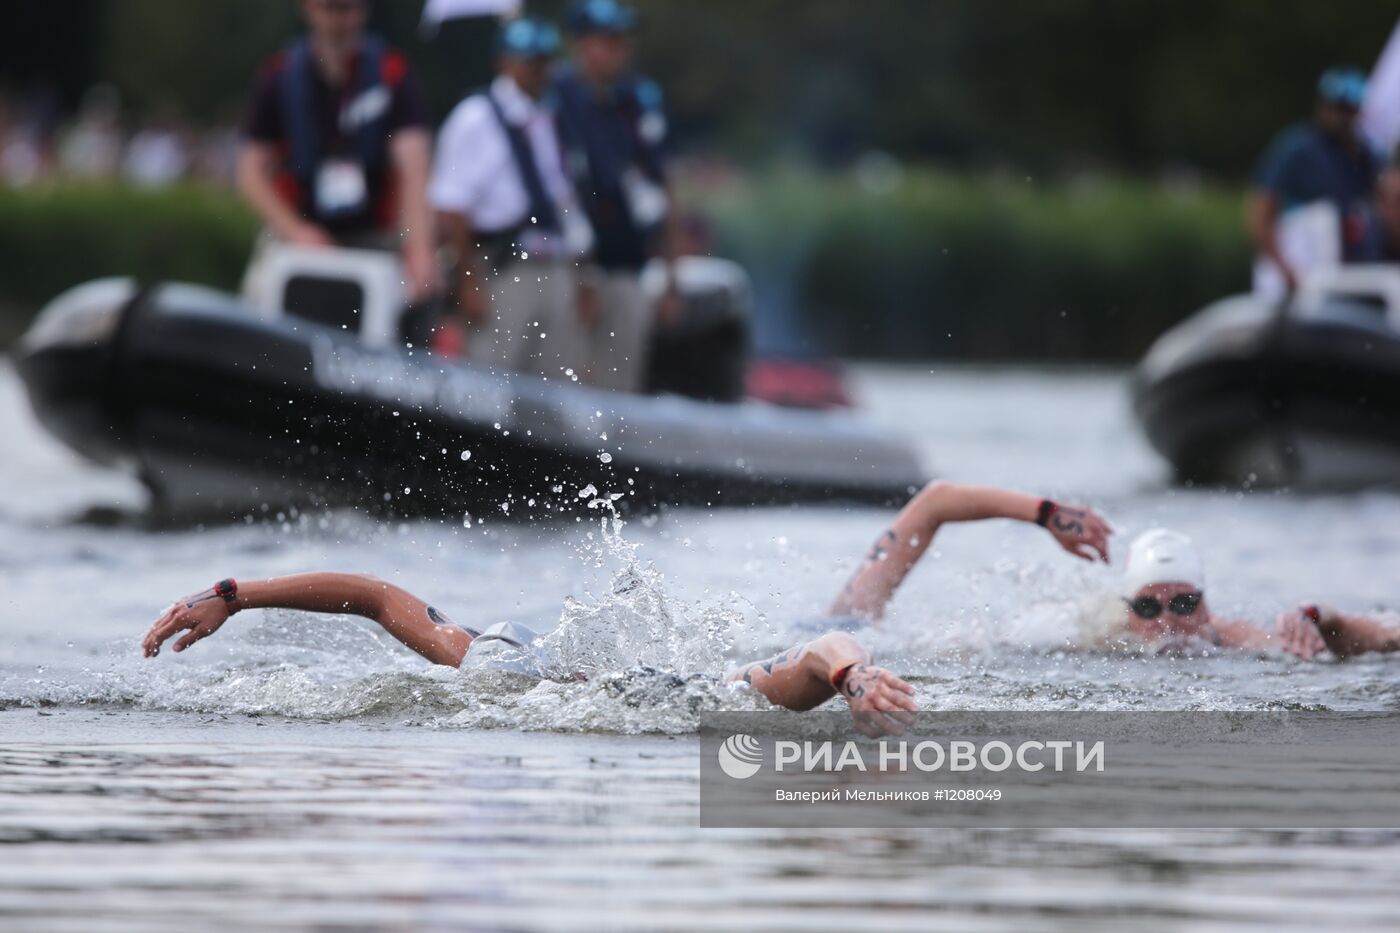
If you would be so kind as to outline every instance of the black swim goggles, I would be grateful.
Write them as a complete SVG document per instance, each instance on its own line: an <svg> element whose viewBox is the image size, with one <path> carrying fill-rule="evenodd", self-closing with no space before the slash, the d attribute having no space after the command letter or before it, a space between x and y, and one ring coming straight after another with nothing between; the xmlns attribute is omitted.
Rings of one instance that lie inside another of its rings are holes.
<svg viewBox="0 0 1400 933"><path fill-rule="evenodd" d="M1203 598L1202 592L1189 592L1175 595L1169 599L1165 607L1173 615L1184 617L1192 615L1199 606ZM1158 618L1162 613L1164 608L1161 601L1151 596L1142 596L1131 600L1123 599L1135 616L1148 620Z"/></svg>

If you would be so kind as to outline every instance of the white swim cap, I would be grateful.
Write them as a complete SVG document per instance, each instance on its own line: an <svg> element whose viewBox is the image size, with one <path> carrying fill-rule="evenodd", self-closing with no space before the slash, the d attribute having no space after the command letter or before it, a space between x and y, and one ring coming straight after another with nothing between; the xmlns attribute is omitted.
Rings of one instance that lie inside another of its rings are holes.
<svg viewBox="0 0 1400 933"><path fill-rule="evenodd" d="M1123 579L1123 595L1130 598L1145 586L1167 583L1185 583L1204 590L1205 578L1202 562L1190 539L1179 532L1158 528L1142 533L1131 544Z"/></svg>
<svg viewBox="0 0 1400 933"><path fill-rule="evenodd" d="M528 675L534 677L544 677L545 657L537 644L539 635L528 627L514 622L502 622L489 627L473 640L461 664L462 669L505 671Z"/></svg>
<svg viewBox="0 0 1400 933"><path fill-rule="evenodd" d="M538 638L538 634L532 629L522 624L511 621L507 621L494 624L483 630L476 640L483 643L494 640L499 640L517 648L524 648L529 646Z"/></svg>

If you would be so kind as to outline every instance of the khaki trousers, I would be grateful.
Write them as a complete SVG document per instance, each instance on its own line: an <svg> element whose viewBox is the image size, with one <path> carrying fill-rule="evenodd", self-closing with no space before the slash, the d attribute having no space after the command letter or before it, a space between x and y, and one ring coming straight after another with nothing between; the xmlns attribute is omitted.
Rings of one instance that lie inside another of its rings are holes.
<svg viewBox="0 0 1400 933"><path fill-rule="evenodd" d="M589 362L587 380L598 387L630 392L641 392L647 361L647 349L652 327L652 308L642 289L639 274L630 271L596 272L599 313L597 322L587 336Z"/></svg>
<svg viewBox="0 0 1400 933"><path fill-rule="evenodd" d="M571 265L561 261L531 259L510 263L493 277L488 288L488 313L485 321L470 331L467 356L473 362L499 370L531 372L553 379L568 379L566 371L571 369L582 378L588 362L585 342L577 311L576 296L576 274Z"/></svg>

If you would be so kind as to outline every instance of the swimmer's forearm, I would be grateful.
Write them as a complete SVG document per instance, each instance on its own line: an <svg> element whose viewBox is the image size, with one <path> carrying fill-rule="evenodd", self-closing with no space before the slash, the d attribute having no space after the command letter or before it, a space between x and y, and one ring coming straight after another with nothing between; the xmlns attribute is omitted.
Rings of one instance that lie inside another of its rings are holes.
<svg viewBox="0 0 1400 933"><path fill-rule="evenodd" d="M1318 614L1315 622L1311 622L1307 609L1282 614L1275 630L1269 631L1247 622L1212 618L1216 643L1224 647L1252 650L1267 650L1281 648L1310 660L1322 646L1300 653L1299 645L1306 645L1307 640L1298 625L1306 625L1308 633L1315 629L1323 645L1337 658L1342 659L1366 653L1384 653L1400 651L1400 630L1377 619L1367 616L1340 612L1327 608L1311 606Z"/></svg>
<svg viewBox="0 0 1400 933"><path fill-rule="evenodd" d="M944 482L935 482L926 487L910 505L917 507L923 524L934 531L941 523L973 521L995 518L1005 518L1029 522L1036 522L1042 497L995 487Z"/></svg>
<svg viewBox="0 0 1400 933"><path fill-rule="evenodd" d="M1028 494L992 487L937 481L928 485L908 503L871 549L830 610L833 615L856 615L878 619L895 591L928 548L939 527L944 523L1006 518L1032 522L1036 521L1042 499Z"/></svg>
<svg viewBox="0 0 1400 933"><path fill-rule="evenodd" d="M239 581L237 595L233 604L236 610L263 608L283 608L322 613L347 613L372 618L382 605L384 588L389 586L366 575L343 573L322 572L291 575L260 580Z"/></svg>
<svg viewBox="0 0 1400 933"><path fill-rule="evenodd" d="M830 632L809 644L809 672L826 684L831 684L838 673L854 665L870 663L870 654L858 640L849 634L842 632Z"/></svg>
<svg viewBox="0 0 1400 933"><path fill-rule="evenodd" d="M871 653L859 642L845 632L828 632L811 644L811 652L812 660L808 664L813 676L821 680L823 685L832 685L839 673L859 665L871 663ZM833 685L832 692L837 692Z"/></svg>
<svg viewBox="0 0 1400 933"><path fill-rule="evenodd" d="M1382 653L1400 651L1400 632L1374 618L1355 614L1343 613L1328 609L1322 610L1317 628L1329 650L1339 658L1374 652Z"/></svg>
<svg viewBox="0 0 1400 933"><path fill-rule="evenodd" d="M868 663L869 655L855 638L846 633L832 632L803 645L788 650L768 659L747 664L732 674L729 679L747 682L772 703L794 710L808 710L831 698L837 692L833 682L837 674L850 667Z"/></svg>
<svg viewBox="0 0 1400 933"><path fill-rule="evenodd" d="M262 580L239 581L234 611L256 608L284 608L316 613L346 613L361 616L380 624L389 634L433 663L454 666L459 666L473 638L468 631L449 624L421 599L401 588L368 575L344 573L323 572L292 575Z"/></svg>

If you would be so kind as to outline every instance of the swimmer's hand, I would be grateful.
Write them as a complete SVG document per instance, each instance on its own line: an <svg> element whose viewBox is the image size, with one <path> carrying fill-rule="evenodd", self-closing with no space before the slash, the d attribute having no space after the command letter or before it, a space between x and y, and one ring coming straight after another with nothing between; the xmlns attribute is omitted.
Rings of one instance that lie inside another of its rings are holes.
<svg viewBox="0 0 1400 933"><path fill-rule="evenodd" d="M1310 661L1317 655L1328 650L1328 645L1317 625L1309 615L1307 608L1299 608L1280 614L1277 619L1275 633L1281 648L1305 661Z"/></svg>
<svg viewBox="0 0 1400 933"><path fill-rule="evenodd" d="M907 727L913 724L918 707L913 698L915 691L912 685L886 670L869 664L859 664L851 668L841 685L840 693L848 702L857 731L872 738L887 734L902 735Z"/></svg>
<svg viewBox="0 0 1400 933"><path fill-rule="evenodd" d="M161 647L167 640L182 630L189 632L174 643L173 650L178 653L194 643L215 633L235 610L222 596L211 589L184 597L171 606L155 622L144 638L142 644L145 658L158 656Z"/></svg>
<svg viewBox="0 0 1400 933"><path fill-rule="evenodd" d="M1096 553L1104 563L1109 563L1108 548L1108 538L1112 533L1112 527L1091 509L1077 506L1056 504L1045 525L1060 546L1069 553L1082 559L1093 561Z"/></svg>

